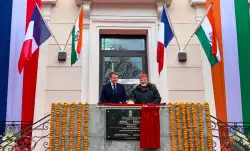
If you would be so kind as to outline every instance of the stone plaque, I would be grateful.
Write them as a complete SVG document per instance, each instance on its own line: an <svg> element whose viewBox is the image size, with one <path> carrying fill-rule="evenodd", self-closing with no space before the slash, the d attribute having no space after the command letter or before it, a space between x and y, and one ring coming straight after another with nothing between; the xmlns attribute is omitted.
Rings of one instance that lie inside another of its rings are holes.
<svg viewBox="0 0 250 151"><path fill-rule="evenodd" d="M106 139L109 140L140 140L140 109L107 109L106 112Z"/></svg>

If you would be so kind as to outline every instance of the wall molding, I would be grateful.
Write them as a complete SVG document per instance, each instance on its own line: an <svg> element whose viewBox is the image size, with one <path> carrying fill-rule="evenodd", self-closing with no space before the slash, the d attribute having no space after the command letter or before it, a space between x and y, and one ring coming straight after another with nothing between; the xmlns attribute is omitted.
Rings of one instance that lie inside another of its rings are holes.
<svg viewBox="0 0 250 151"><path fill-rule="evenodd" d="M116 0L115 3L131 3L131 4L134 3L138 3L136 4L141 3L146 3L142 0L138 0L130 1L127 2L126 0ZM156 0L151 2L152 3L162 3L166 2L167 6L169 6L172 2L172 0ZM92 0L75 0L77 6L78 5L79 5L83 3L92 2ZM101 1L96 0L95 3L110 3L110 2L111 1L109 0L99 0ZM113 0L111 3L114 3Z"/></svg>
<svg viewBox="0 0 250 151"><path fill-rule="evenodd" d="M57 1L58 0L43 0L41 1L44 6L44 4L49 5L56 5Z"/></svg>

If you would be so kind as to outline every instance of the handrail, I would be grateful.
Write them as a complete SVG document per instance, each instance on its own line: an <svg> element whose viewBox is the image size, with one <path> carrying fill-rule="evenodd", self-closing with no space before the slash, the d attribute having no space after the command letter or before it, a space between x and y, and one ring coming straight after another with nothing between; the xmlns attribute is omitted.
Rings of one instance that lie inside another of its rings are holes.
<svg viewBox="0 0 250 151"><path fill-rule="evenodd" d="M23 130L22 130L10 137L4 141L5 143L6 142L12 139L12 138L17 136L23 132L27 131L28 130L34 126L36 124L42 121L48 117L50 117L50 114L48 114L48 115L39 120L31 125L27 127ZM39 126L41 126L40 124ZM49 118L49 120L50 120L50 119ZM37 128L37 127L36 126L36 128ZM2 143L3 143L4 142L2 142ZM8 144L7 143L7 145L8 145ZM5 146L4 145L4 147L5 147Z"/></svg>
<svg viewBox="0 0 250 151"><path fill-rule="evenodd" d="M243 133L239 131L235 128L232 126L231 126L224 122L211 115L209 116L217 120L217 122L218 120L220 124L221 123L230 128L243 135L246 137L249 137L247 136ZM212 122L212 121L211 120L211 122ZM247 139L247 141L248 141L248 140Z"/></svg>

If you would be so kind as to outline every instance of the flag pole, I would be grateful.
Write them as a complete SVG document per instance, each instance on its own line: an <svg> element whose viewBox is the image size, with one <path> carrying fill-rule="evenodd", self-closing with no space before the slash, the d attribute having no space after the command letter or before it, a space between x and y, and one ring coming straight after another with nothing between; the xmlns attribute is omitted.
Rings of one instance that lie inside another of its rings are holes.
<svg viewBox="0 0 250 151"><path fill-rule="evenodd" d="M171 21L170 19L170 15L168 14L167 5L166 7L166 3L165 1L163 7L165 8L165 12L167 16L168 22L169 20L170 26L171 28L177 43L179 50L180 52L181 49L176 35Z"/></svg>
<svg viewBox="0 0 250 151"><path fill-rule="evenodd" d="M73 26L67 40L63 50L65 50L71 35L75 25L77 21L81 11L83 8L83 4L85 3L82 3L79 11L78 12L77 18L76 18Z"/></svg>
<svg viewBox="0 0 250 151"><path fill-rule="evenodd" d="M205 18L209 12L213 5L213 3L211 3L208 8L206 12L199 23L197 27L190 38L189 39L185 46L184 45L183 51L184 51L191 40L192 38L198 30Z"/></svg>
<svg viewBox="0 0 250 151"><path fill-rule="evenodd" d="M45 23L45 24L47 27L52 36L56 42L60 50L61 50L61 48L59 44L51 30L44 18L42 13L37 3L38 2L35 2L36 6L37 6L38 10L41 15L42 18Z"/></svg>

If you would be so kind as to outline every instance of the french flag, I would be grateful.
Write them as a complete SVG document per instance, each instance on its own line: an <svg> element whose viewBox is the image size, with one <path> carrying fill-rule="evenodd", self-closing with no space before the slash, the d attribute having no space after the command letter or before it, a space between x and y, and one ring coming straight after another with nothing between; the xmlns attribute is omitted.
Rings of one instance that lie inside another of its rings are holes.
<svg viewBox="0 0 250 151"><path fill-rule="evenodd" d="M51 36L51 34L42 17L38 7L36 6L34 9L31 20L30 20L27 31L25 37L25 38L20 55L19 61L18 64L18 70L21 75L21 73L25 65L26 61L31 59L32 58L32 54Z"/></svg>
<svg viewBox="0 0 250 151"><path fill-rule="evenodd" d="M164 6L162 12L161 20L159 24L159 29L158 36L159 34L158 41L157 54L158 70L159 76L163 69L164 61L164 50L173 38L174 36L173 32L168 19L166 13Z"/></svg>

